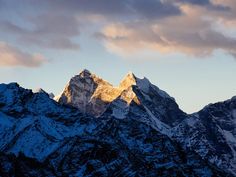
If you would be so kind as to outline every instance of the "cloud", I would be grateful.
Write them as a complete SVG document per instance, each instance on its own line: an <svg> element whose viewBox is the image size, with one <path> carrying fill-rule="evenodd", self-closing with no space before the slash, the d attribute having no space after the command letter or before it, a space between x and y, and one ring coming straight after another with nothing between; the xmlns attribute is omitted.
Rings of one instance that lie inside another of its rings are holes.
<svg viewBox="0 0 236 177"><path fill-rule="evenodd" d="M15 66L34 67L39 67L39 66L48 61L40 54L36 54L32 55L28 53L22 51L4 42L0 42L0 65L1 67L6 66Z"/></svg>
<svg viewBox="0 0 236 177"><path fill-rule="evenodd" d="M8 21L4 21L0 22L0 29L5 32L15 35L19 42L20 43L30 44L36 46L44 48L62 49L77 50L79 49L79 43L73 42L73 38L79 36L79 31L77 22L75 18L70 16L58 14L48 13L47 14L39 15L36 17L32 17L28 19L28 23L30 23L30 25L23 27Z"/></svg>
<svg viewBox="0 0 236 177"><path fill-rule="evenodd" d="M147 18L153 19L167 17L171 16L180 15L181 13L180 9L176 6L174 4L168 3L164 3L164 1L148 0L150 1L139 0L137 0L133 2L133 7L136 11L138 15L139 14Z"/></svg>
<svg viewBox="0 0 236 177"><path fill-rule="evenodd" d="M112 23L103 28L103 29L99 35L105 41L105 45L109 51L123 55L133 53L139 52L143 50L149 50L161 53L178 52L199 57L202 57L210 55L216 50L222 50L227 53L232 54L236 52L236 38L227 35L215 28L214 24L220 21L225 23L228 22L228 12L214 12L216 11L209 12L208 8L202 5L197 7L190 4L180 4L180 8L183 14L183 15L168 17L168 18L149 21L130 21L122 23Z"/></svg>
<svg viewBox="0 0 236 177"><path fill-rule="evenodd" d="M170 0L170 1L182 4L188 4L192 5L201 6L207 8L208 10L221 11L226 11L230 10L230 6L228 6L224 3L214 3L215 0Z"/></svg>
<svg viewBox="0 0 236 177"><path fill-rule="evenodd" d="M235 42L236 38L231 35L236 28L236 0L133 0L106 0L92 1L84 0L54 1L42 0L38 1L26 0L21 1L21 4L17 4L13 1L8 1L0 0L0 2L5 2L4 5L5 12L9 11L17 16L14 21L8 14L0 14L0 34L8 34L16 39L17 43L20 44L36 46L40 48L66 50L78 50L83 43L79 44L78 40L83 34L94 33L102 39L106 47L110 51L120 54L140 52L141 50L162 53L177 52L200 57L210 55L216 50L222 50L232 55L236 51Z"/></svg>
<svg viewBox="0 0 236 177"><path fill-rule="evenodd" d="M166 2L162 0L122 0L116 1L118 0L101 0L97 1L79 0L72 0L68 1L50 1L49 3L51 8L52 6L55 11L55 7L58 10L70 11L71 13L76 12L76 14L92 14L115 18L117 19L130 18L137 16L140 18L144 17L150 18L148 17L155 18L162 18L168 16L179 15L181 12L177 6L175 4Z"/></svg>
<svg viewBox="0 0 236 177"><path fill-rule="evenodd" d="M123 0L119 1L115 0L103 0L95 1L81 0L59 1L54 1L42 0L38 1L24 0L19 5L11 1L3 1L5 5L4 9L6 14L0 14L0 30L3 32L14 36L19 44L24 44L36 46L41 48L45 48L65 50L78 50L80 46L77 41L80 35L81 25L94 25L89 22L89 17L100 16L108 22L113 21L121 21L129 19L135 20L136 19L158 19L182 14L180 10L175 4L165 2L161 0ZM18 20L13 20L9 17L8 12L13 16Z"/></svg>

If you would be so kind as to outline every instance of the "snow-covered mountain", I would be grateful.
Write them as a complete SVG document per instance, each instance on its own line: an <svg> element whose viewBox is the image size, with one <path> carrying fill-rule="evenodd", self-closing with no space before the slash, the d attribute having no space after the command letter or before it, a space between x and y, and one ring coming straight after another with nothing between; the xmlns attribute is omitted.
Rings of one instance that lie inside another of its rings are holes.
<svg viewBox="0 0 236 177"><path fill-rule="evenodd" d="M177 139L177 141L181 143L183 147L187 147L196 152L203 158L208 160L211 163L217 166L222 169L226 169L235 175L236 173L236 124L236 96L230 99L223 102L208 105L198 112L188 116L188 118L183 121L177 126L172 129L172 138Z"/></svg>
<svg viewBox="0 0 236 177"><path fill-rule="evenodd" d="M121 91L117 88L113 87L111 84L85 69L80 74L73 77L66 86L62 93L54 98L57 101L62 104L66 104L78 108L81 112L90 114L91 115L98 116L106 110L107 105L111 102L119 95Z"/></svg>
<svg viewBox="0 0 236 177"><path fill-rule="evenodd" d="M161 90L150 82L147 78L140 79L136 77L133 73L129 72L123 79L118 87L111 86L111 84L92 73L87 70L83 70L80 74L73 77L69 82L61 94L54 99L62 104L70 105L77 108L81 111L88 114L98 117L105 112L108 106L112 103L118 100L122 100L126 102L127 106L133 101L138 104L144 106L144 104L146 109L150 108L156 114L160 114L160 118L164 122L168 122L171 124L175 124L181 116L184 116L184 114L178 107L173 98L169 96L166 92Z"/></svg>
<svg viewBox="0 0 236 177"><path fill-rule="evenodd" d="M80 74L73 77L60 95L51 99L49 94L42 90L36 92L20 87L17 83L5 84L0 84L0 176L149 176L235 176L236 172L235 160L236 140L236 101L235 97L224 102L209 105L197 113L189 115L180 110L174 99L154 85L147 78L139 79L132 73L127 74L118 87L114 87L94 74L85 69Z"/></svg>

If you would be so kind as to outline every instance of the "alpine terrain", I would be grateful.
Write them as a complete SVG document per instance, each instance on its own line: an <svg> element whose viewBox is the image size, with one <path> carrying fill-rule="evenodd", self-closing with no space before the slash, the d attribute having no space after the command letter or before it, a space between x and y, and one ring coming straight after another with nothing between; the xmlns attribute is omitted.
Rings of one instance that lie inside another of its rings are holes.
<svg viewBox="0 0 236 177"><path fill-rule="evenodd" d="M72 78L65 87L62 93L55 97L41 89L34 91L20 87L17 83L0 84L0 176L5 177L11 176L28 177L35 176L40 177L63 176L93 177L97 176L106 177L110 176L117 177L129 177L184 176L189 177L193 176L206 177L236 176L236 96L223 102L208 105L198 112L191 114L187 114L180 109L174 98L153 84L146 78L139 79L131 72L126 75L119 85L115 87L111 84L87 70L83 71Z"/></svg>

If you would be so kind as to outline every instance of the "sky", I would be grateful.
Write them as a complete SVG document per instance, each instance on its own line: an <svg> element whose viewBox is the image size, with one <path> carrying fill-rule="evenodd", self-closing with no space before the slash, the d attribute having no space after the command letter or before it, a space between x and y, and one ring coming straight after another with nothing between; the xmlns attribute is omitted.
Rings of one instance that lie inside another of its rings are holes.
<svg viewBox="0 0 236 177"><path fill-rule="evenodd" d="M189 113L196 112L208 104L229 99L236 94L236 0L230 0L97 0L17 0L0 0L0 83L18 82L23 87L33 89L42 88L48 92L52 92L56 95L60 93L70 78L86 68L116 86L130 70L138 77L147 77L152 83L168 93L175 98L181 109Z"/></svg>

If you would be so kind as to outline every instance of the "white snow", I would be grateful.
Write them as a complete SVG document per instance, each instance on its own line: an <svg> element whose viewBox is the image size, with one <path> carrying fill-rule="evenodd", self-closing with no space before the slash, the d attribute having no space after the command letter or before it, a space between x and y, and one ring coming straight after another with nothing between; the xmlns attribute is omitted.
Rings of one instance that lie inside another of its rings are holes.
<svg viewBox="0 0 236 177"><path fill-rule="evenodd" d="M33 93L45 93L45 91L41 88L37 88L33 90Z"/></svg>
<svg viewBox="0 0 236 177"><path fill-rule="evenodd" d="M152 112L145 106L144 105L145 110L146 110L150 117L152 122L151 126L162 133L169 136L171 135L170 131L170 127L164 123L162 122L152 114Z"/></svg>
<svg viewBox="0 0 236 177"><path fill-rule="evenodd" d="M51 153L57 148L60 146L60 142L53 142L47 139L38 131L34 128L29 129L31 130L26 131L19 137L18 138L14 145L7 151L10 152L11 152L17 155L19 152L23 152L26 156L35 158L41 161Z"/></svg>

